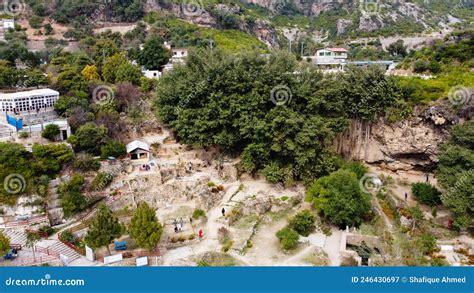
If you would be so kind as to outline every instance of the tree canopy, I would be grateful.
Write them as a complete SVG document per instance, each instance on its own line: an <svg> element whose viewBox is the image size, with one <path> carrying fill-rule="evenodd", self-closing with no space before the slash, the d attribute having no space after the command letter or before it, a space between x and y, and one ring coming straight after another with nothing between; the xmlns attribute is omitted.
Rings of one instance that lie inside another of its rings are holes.
<svg viewBox="0 0 474 293"><path fill-rule="evenodd" d="M163 230L162 226L156 217L155 210L146 203L141 203L135 211L130 223L129 230L131 237L136 240L138 246L148 249L152 249L157 245L160 240Z"/></svg>
<svg viewBox="0 0 474 293"><path fill-rule="evenodd" d="M95 249L106 246L110 254L109 244L115 239L119 237L123 234L124 228L117 218L113 215L109 208L102 204L98 208L97 213L91 224L87 233L84 239L87 245L92 248Z"/></svg>
<svg viewBox="0 0 474 293"><path fill-rule="evenodd" d="M338 76L324 75L312 66L298 65L293 56L283 52L274 53L269 56L262 56L256 52L239 55L230 55L217 50L212 52L199 50L190 54L185 66L178 66L159 80L155 105L161 119L171 127L183 143L203 146L218 145L231 152L242 153L243 165L246 170L252 173L266 169L266 174L271 175L273 181L283 181L287 178L309 179L328 174L339 167L337 158L329 148L335 136L347 127L349 117L358 116L368 120L380 115L398 98L396 83L376 68L365 70L353 68L346 73Z"/></svg>
<svg viewBox="0 0 474 293"><path fill-rule="evenodd" d="M437 172L437 178L440 185L445 188L446 192L442 195L441 199L443 203L451 212L454 217L454 225L458 228L467 227L471 225L474 214L474 174L473 170L474 166L474 121L470 121L462 125L458 125L453 128L452 135L449 141L441 147L442 151L439 160Z"/></svg>
<svg viewBox="0 0 474 293"><path fill-rule="evenodd" d="M371 207L370 196L362 191L355 173L350 171L341 169L317 180L308 188L306 200L312 203L318 212L325 218L332 223L340 227L351 226L359 226L370 211Z"/></svg>

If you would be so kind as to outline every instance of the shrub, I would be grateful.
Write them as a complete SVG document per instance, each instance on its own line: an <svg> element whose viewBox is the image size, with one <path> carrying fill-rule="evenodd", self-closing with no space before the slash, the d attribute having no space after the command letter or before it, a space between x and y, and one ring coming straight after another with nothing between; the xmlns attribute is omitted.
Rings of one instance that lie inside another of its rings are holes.
<svg viewBox="0 0 474 293"><path fill-rule="evenodd" d="M276 237L279 239L283 249L285 250L289 250L293 249L297 247L299 238L299 234L295 231L288 227L286 227L276 232Z"/></svg>
<svg viewBox="0 0 474 293"><path fill-rule="evenodd" d="M104 160L108 158L109 157L113 157L118 158L126 154L126 146L123 144L119 142L114 140L110 140L108 143L101 147L101 159Z"/></svg>
<svg viewBox="0 0 474 293"><path fill-rule="evenodd" d="M425 71L429 70L430 66L429 62L424 60L419 60L415 62L414 67L414 72L419 73L425 72Z"/></svg>
<svg viewBox="0 0 474 293"><path fill-rule="evenodd" d="M308 210L304 210L295 215L294 217L289 220L289 227L295 231L299 234L306 237L315 229L315 225L316 217Z"/></svg>
<svg viewBox="0 0 474 293"><path fill-rule="evenodd" d="M44 18L36 15L34 15L30 17L29 22L29 23L32 28L39 29L41 26L43 22Z"/></svg>
<svg viewBox="0 0 474 293"><path fill-rule="evenodd" d="M210 181L207 183L207 186L210 188L217 186L216 185L214 182Z"/></svg>
<svg viewBox="0 0 474 293"><path fill-rule="evenodd" d="M266 165L262 172L268 182L272 183L276 183L283 182L286 174L284 169L280 167L277 163L273 162L267 165Z"/></svg>
<svg viewBox="0 0 474 293"><path fill-rule="evenodd" d="M73 167L78 170L83 171L96 171L100 169L100 161L96 159L92 156L89 154L83 153L79 153L76 157L73 163Z"/></svg>
<svg viewBox="0 0 474 293"><path fill-rule="evenodd" d="M221 249L223 253L224 252L228 252L232 247L234 243L234 241L230 239L227 239L223 244Z"/></svg>
<svg viewBox="0 0 474 293"><path fill-rule="evenodd" d="M90 188L91 190L98 191L104 190L113 180L113 176L111 174L104 172L99 172L96 176L91 183Z"/></svg>
<svg viewBox="0 0 474 293"><path fill-rule="evenodd" d="M419 182L412 185L412 192L414 195L421 203L426 204L431 206L435 206L441 204L441 197L440 199L441 192L436 189L435 187L430 184L424 183Z"/></svg>
<svg viewBox="0 0 474 293"><path fill-rule="evenodd" d="M59 239L64 242L74 243L75 239L75 236L69 230L65 230L59 235Z"/></svg>
<svg viewBox="0 0 474 293"><path fill-rule="evenodd" d="M200 209L196 209L193 211L192 218L197 219L201 218L202 217L206 217L206 214L204 210Z"/></svg>
<svg viewBox="0 0 474 293"><path fill-rule="evenodd" d="M348 161L350 162L346 162L342 167L342 169L351 171L356 174L357 178L360 179L368 172L368 168L362 163L358 161Z"/></svg>
<svg viewBox="0 0 474 293"><path fill-rule="evenodd" d="M48 236L49 236L53 234L55 230L51 227L46 225L41 227L40 226L39 231L46 232Z"/></svg>
<svg viewBox="0 0 474 293"><path fill-rule="evenodd" d="M54 124L50 124L46 126L42 133L42 137L52 141L54 141L56 136L60 134L60 129L58 125Z"/></svg>
<svg viewBox="0 0 474 293"><path fill-rule="evenodd" d="M429 255L430 254L436 250L436 239L433 235L429 234L423 234L417 241L423 254Z"/></svg>
<svg viewBox="0 0 474 293"><path fill-rule="evenodd" d="M29 137L29 133L25 131L23 131L19 133L19 136L21 139L25 139Z"/></svg>

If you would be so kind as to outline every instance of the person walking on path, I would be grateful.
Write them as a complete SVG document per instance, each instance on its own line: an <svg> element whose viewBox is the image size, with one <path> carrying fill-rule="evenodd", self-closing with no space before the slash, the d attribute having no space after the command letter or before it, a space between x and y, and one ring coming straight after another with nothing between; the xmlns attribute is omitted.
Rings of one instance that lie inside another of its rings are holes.
<svg viewBox="0 0 474 293"><path fill-rule="evenodd" d="M222 208L222 216L225 217L225 208Z"/></svg>
<svg viewBox="0 0 474 293"><path fill-rule="evenodd" d="M406 191L404 197L405 195L405 201L407 201L408 197L408 195Z"/></svg>

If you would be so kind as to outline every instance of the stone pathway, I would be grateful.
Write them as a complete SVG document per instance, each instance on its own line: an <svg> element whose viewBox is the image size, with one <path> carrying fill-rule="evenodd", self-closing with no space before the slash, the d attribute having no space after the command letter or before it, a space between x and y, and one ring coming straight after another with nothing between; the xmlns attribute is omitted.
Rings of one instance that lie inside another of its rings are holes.
<svg viewBox="0 0 474 293"><path fill-rule="evenodd" d="M342 231L339 230L333 227L332 231L332 235L327 237L323 249L327 254L330 261L331 266L339 266L341 262L340 259L340 243L341 239Z"/></svg>

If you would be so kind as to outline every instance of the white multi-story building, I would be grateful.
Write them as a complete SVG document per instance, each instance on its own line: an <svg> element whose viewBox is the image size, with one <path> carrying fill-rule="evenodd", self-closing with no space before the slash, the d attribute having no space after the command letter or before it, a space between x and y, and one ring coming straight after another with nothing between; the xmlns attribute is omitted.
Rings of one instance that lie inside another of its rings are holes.
<svg viewBox="0 0 474 293"><path fill-rule="evenodd" d="M341 48L326 48L317 51L314 59L314 63L318 66L330 69L343 69L347 63L348 53L347 49Z"/></svg>
<svg viewBox="0 0 474 293"><path fill-rule="evenodd" d="M9 93L0 93L0 112L4 113L7 112L12 112L17 114L26 113L42 110L53 110L55 104L59 98L59 92L49 89L36 89L38 90L25 91L21 92Z"/></svg>

